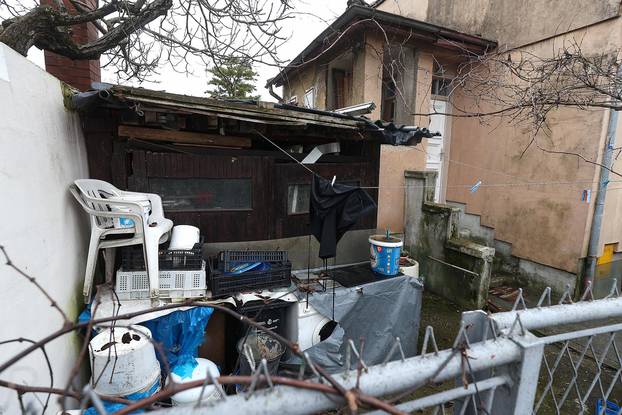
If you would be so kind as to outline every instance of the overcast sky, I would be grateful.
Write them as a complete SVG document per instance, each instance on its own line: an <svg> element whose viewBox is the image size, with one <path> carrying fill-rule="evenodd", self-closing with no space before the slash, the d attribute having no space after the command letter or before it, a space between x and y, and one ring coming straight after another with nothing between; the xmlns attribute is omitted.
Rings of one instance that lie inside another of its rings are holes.
<svg viewBox="0 0 622 415"><path fill-rule="evenodd" d="M296 18L287 20L283 23L284 31L292 35L290 39L279 51L280 57L287 61L293 58L346 9L347 0L295 0L295 6ZM203 96L207 87L207 79L203 65L197 65L193 70L194 74L180 74L169 68L163 68L160 75L154 77L154 82L143 82L142 87L197 96ZM254 67L259 75L257 83L257 93L261 95L261 100L274 101L264 87L266 80L272 77L278 72L277 68L265 65ZM43 52L33 47L27 57L43 68ZM102 76L102 82L119 83L112 71L103 71ZM130 84L124 80L123 84Z"/></svg>

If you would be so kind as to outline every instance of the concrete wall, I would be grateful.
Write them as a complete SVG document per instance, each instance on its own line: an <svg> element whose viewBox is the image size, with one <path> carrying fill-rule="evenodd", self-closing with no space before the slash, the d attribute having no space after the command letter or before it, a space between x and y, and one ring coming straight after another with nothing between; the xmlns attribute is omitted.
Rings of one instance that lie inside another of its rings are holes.
<svg viewBox="0 0 622 415"><path fill-rule="evenodd" d="M452 118L452 143L449 168L447 199L466 204L466 212L481 215L481 224L495 229L496 238L511 243L513 255L571 273L577 273L579 260L586 252L598 174L597 166L579 161L575 156L546 153L533 145L521 156L531 139L533 130L530 124L519 125L511 124L499 119L486 125L474 119ZM549 114L548 127L537 136L538 144L547 149L579 153L588 159L597 161L601 158L606 128L607 112L603 110L580 110L569 108L561 108ZM614 49L619 43L621 28L620 20L610 20L600 24L526 47L521 50L544 56L562 45L564 41L581 38L583 50L598 53ZM452 98L458 107L469 108L473 103L458 93ZM592 200L589 204L580 199L583 189L592 189ZM474 194L469 191L469 186L481 180L484 185ZM610 218L617 213L610 208L607 212ZM622 237L618 231L616 236L608 236L609 240ZM525 185L525 181L539 184Z"/></svg>
<svg viewBox="0 0 622 415"><path fill-rule="evenodd" d="M317 268L323 266L323 261L318 257L319 243L314 237L301 236L297 237L258 241L222 243L207 243L204 247L204 253L211 256L216 255L221 251L229 249L241 250L288 250L288 257L292 264L292 269L297 270L312 268ZM329 265L341 265L369 261L369 236L383 232L382 230L370 229L368 230L353 230L346 233L337 245L337 253L335 259L329 259Z"/></svg>
<svg viewBox="0 0 622 415"><path fill-rule="evenodd" d="M68 186L74 179L88 177L85 146L78 117L64 108L60 81L0 43L0 201L0 216L2 220L0 242L6 249L14 263L36 279L73 319L80 311L80 288L82 284L88 239L86 219L67 190ZM21 337L39 340L62 326L62 319L33 285L4 264L4 258L0 258L0 279L2 286L0 293L0 341ZM54 370L54 386L63 388L75 359L79 344L77 336L68 335L50 343L46 348ZM2 375L2 379L35 386L50 386L46 364L40 352L36 352L20 361ZM20 413L15 393L3 388L0 392L0 413ZM25 343L4 345L0 348L4 360L25 347ZM31 393L24 396L26 405L32 405L33 411L40 414L41 406ZM52 397L48 413L56 413L56 398Z"/></svg>
<svg viewBox="0 0 622 415"><path fill-rule="evenodd" d="M420 265L420 271L427 289L467 308L481 308L486 304L495 249L478 243L467 238L461 238L458 231L460 227L460 209L449 205L433 203L435 172L410 172L405 172L405 179L408 186L405 190L406 198L406 215L404 237L404 247Z"/></svg>
<svg viewBox="0 0 622 415"><path fill-rule="evenodd" d="M425 143L414 146L403 146L381 145L379 181L379 198L377 220L377 228L382 229L388 228L393 232L403 232L404 228L404 207L405 203L404 192L404 172L409 170L418 171L425 169Z"/></svg>
<svg viewBox="0 0 622 415"><path fill-rule="evenodd" d="M620 2L616 0L518 0L385 0L377 8L381 10L432 23L467 33L498 41L501 47L517 47L618 16L620 11Z"/></svg>
<svg viewBox="0 0 622 415"><path fill-rule="evenodd" d="M607 192L603 217L603 224L601 229L600 242L600 246L601 252L598 254L602 254L602 249L605 244L619 244L615 251L620 252L622 245L620 243L622 239L622 178L614 173L610 173L610 182L607 187ZM618 153L615 150L613 154L614 160L612 170L618 173L622 174L622 157L616 157ZM622 119L619 118L617 126L615 148L622 146Z"/></svg>

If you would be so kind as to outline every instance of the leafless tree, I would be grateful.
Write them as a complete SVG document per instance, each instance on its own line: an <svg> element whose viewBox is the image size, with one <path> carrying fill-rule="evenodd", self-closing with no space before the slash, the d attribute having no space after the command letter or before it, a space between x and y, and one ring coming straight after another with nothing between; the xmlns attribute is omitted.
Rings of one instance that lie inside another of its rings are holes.
<svg viewBox="0 0 622 415"><path fill-rule="evenodd" d="M479 54L455 44L461 63L448 65L441 61L435 61L435 68L440 73L430 74L445 78L445 88L453 111L441 114L453 117L478 118L481 123L492 125L507 124L522 127L532 137L522 154L533 145L545 152L575 156L582 161L603 167L622 178L622 172L615 171L580 153L550 149L539 144L538 137L549 132L547 121L554 111L563 108L573 108L580 111L589 111L607 109L622 110L622 79L617 71L622 62L621 50L611 50L605 53L596 53L582 48L582 39L569 39L540 54L526 50L494 50ZM397 100L414 116L429 116L442 113L412 107L404 91L403 75L408 69L404 62L404 46L410 38L406 35L403 42L389 41L386 32L378 24L377 29L381 31L384 39L382 50L375 50L383 66L385 88L392 88ZM616 148L616 156L620 155L622 148Z"/></svg>
<svg viewBox="0 0 622 415"><path fill-rule="evenodd" d="M546 120L548 114L555 109L562 107L575 107L581 109L608 108L616 110L622 109L622 81L617 74L620 62L617 52L592 54L583 51L579 42L571 41L562 46L550 56L540 56L532 52L524 51L496 52L478 56L472 55L466 63L460 66L458 76L452 80L452 88L461 88L461 95L471 97L476 104L475 108L456 108L458 116L486 116L507 115L514 121L531 121L539 124Z"/></svg>
<svg viewBox="0 0 622 415"><path fill-rule="evenodd" d="M484 122L496 119L515 125L530 126L531 138L523 153L533 145L546 152L576 156L583 161L610 169L616 176L621 174L579 153L553 150L545 148L538 143L538 133L548 130L547 121L554 111L561 108L574 108L581 111L605 109L622 110L622 80L617 72L621 63L619 51L612 51L605 53L592 53L583 49L580 40L570 40L553 49L552 53L540 55L530 51L496 51L479 56L470 53L466 62L458 67L457 76L451 80L449 87L458 99L450 98L453 110L452 117L478 117Z"/></svg>
<svg viewBox="0 0 622 415"><path fill-rule="evenodd" d="M0 16L8 16L0 25L0 40L23 55L33 46L56 53L74 60L104 58L103 66L113 66L120 77L142 79L157 71L161 64L168 63L179 71L189 71L193 56L207 64L218 65L223 59L240 58L250 62L259 62L277 65L281 63L276 53L278 48L287 38L282 32L281 23L292 15L291 0L101 0L97 2L77 0L49 0L49 4L40 4L35 0L0 0ZM94 26L98 33L98 39L80 44L71 34L75 26L86 23Z"/></svg>

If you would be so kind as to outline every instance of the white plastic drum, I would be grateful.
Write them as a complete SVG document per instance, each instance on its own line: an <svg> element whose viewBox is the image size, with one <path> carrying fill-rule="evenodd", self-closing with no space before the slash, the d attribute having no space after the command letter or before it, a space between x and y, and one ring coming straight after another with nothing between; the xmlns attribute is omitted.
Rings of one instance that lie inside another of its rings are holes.
<svg viewBox="0 0 622 415"><path fill-rule="evenodd" d="M198 364L194 369L190 377L183 378L173 372L169 375L175 383L185 383L193 381L206 379L208 370L213 379L219 377L220 373L215 363L207 359L199 358L195 358ZM176 394L171 397L171 400L174 406L193 405L197 403L201 394L202 386L183 391ZM219 386L209 384L205 387L201 401L202 402L218 399L220 395L218 390ZM167 384L169 381L167 378Z"/></svg>
<svg viewBox="0 0 622 415"><path fill-rule="evenodd" d="M301 301L298 305L299 309L298 322L298 344L301 350L303 351L319 343L323 340L321 331L330 325L334 329L334 322L330 319L322 315L314 308L310 305L307 307L306 301ZM330 330L329 335L332 330Z"/></svg>
<svg viewBox="0 0 622 415"><path fill-rule="evenodd" d="M147 328L140 326L133 326L129 328L114 328L114 336L110 329L106 329L93 338L90 343L91 366L92 374L91 383L96 393L107 396L126 396L146 389L154 384L160 376L160 365L156 358L154 347L151 341L151 333Z"/></svg>
<svg viewBox="0 0 622 415"><path fill-rule="evenodd" d="M172 228L171 240L169 247L170 250L191 250L195 244L199 242L200 236L200 232L198 228L194 226L186 225L177 225Z"/></svg>

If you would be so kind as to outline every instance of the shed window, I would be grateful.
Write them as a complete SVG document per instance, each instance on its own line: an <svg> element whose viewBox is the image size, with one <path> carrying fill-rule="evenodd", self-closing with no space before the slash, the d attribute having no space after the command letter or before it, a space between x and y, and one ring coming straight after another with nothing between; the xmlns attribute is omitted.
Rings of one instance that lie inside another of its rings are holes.
<svg viewBox="0 0 622 415"><path fill-rule="evenodd" d="M205 178L149 178L150 191L161 196L164 209L168 211L192 211L247 210L252 209L252 183L250 178L221 179Z"/></svg>
<svg viewBox="0 0 622 415"><path fill-rule="evenodd" d="M293 184L288 186L288 213L289 215L305 213L309 212L310 194L310 184Z"/></svg>
<svg viewBox="0 0 622 415"><path fill-rule="evenodd" d="M288 210L287 208L288 215L304 214L309 212L310 200L310 184L290 184L288 187ZM338 183L351 186L359 187L359 180L347 180L345 181L338 181Z"/></svg>

